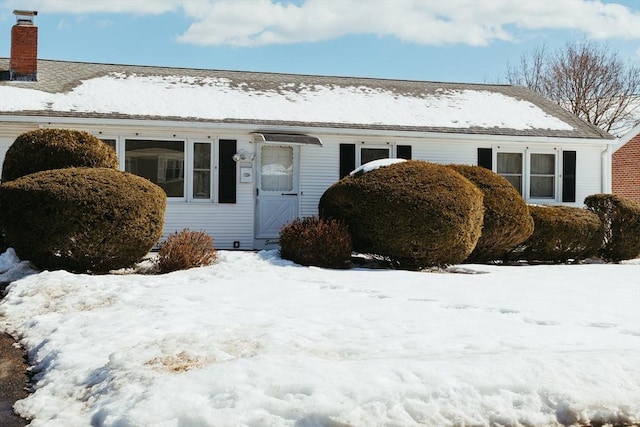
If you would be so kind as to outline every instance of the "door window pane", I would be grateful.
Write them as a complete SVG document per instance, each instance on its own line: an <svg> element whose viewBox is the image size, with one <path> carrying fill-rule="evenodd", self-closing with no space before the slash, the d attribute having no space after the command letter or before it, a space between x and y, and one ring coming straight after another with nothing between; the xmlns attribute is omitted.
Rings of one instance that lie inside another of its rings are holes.
<svg viewBox="0 0 640 427"><path fill-rule="evenodd" d="M530 198L555 198L555 154L531 154L530 157L531 170L530 177Z"/></svg>
<svg viewBox="0 0 640 427"><path fill-rule="evenodd" d="M184 141L131 140L125 140L125 170L145 178L158 185L165 191L168 197L184 197Z"/></svg>
<svg viewBox="0 0 640 427"><path fill-rule="evenodd" d="M193 174L193 199L209 199L211 196L211 143L194 143Z"/></svg>
<svg viewBox="0 0 640 427"><path fill-rule="evenodd" d="M496 172L505 178L522 194L522 169L523 171L522 153L497 153L497 167Z"/></svg>
<svg viewBox="0 0 640 427"><path fill-rule="evenodd" d="M361 148L361 165L363 165L374 160L385 159L390 157L389 152L391 151L387 148Z"/></svg>
<svg viewBox="0 0 640 427"><path fill-rule="evenodd" d="M266 191L293 191L293 147L267 146L263 146L261 150L261 190Z"/></svg>

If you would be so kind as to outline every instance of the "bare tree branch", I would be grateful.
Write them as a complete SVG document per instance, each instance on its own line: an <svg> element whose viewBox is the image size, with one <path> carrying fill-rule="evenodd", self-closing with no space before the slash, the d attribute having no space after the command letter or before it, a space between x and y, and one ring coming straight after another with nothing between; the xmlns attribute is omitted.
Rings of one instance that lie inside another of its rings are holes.
<svg viewBox="0 0 640 427"><path fill-rule="evenodd" d="M587 42L567 44L564 48L551 53L547 52L544 46L522 56L519 64L513 66L507 65L506 77L509 83L525 86L537 92L590 123L595 125L608 132L619 133L623 128L633 124L634 115L640 113L640 66L626 66L615 51L611 51L608 46Z"/></svg>

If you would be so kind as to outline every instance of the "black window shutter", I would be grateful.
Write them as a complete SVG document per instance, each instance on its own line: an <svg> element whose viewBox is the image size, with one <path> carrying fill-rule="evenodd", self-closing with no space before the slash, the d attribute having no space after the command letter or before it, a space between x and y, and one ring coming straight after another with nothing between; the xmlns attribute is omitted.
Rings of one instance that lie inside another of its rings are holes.
<svg viewBox="0 0 640 427"><path fill-rule="evenodd" d="M412 159L412 146L408 145L397 145L397 158L408 160Z"/></svg>
<svg viewBox="0 0 640 427"><path fill-rule="evenodd" d="M562 177L562 202L576 202L576 151L563 151L563 157L562 162L563 166Z"/></svg>
<svg viewBox="0 0 640 427"><path fill-rule="evenodd" d="M236 174L236 163L232 157L237 151L237 140L219 140L219 167L218 190L218 203L236 203Z"/></svg>
<svg viewBox="0 0 640 427"><path fill-rule="evenodd" d="M490 148L478 148L478 166L479 166L492 170L492 149Z"/></svg>
<svg viewBox="0 0 640 427"><path fill-rule="evenodd" d="M340 178L347 176L352 171L356 168L356 144L340 144L339 161L339 166Z"/></svg>

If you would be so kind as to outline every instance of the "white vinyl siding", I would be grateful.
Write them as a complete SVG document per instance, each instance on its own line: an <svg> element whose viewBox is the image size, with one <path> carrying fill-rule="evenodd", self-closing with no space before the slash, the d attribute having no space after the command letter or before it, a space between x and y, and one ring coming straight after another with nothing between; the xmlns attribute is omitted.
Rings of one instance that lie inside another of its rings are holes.
<svg viewBox="0 0 640 427"><path fill-rule="evenodd" d="M567 147L567 150L576 150L576 197L574 205L582 207L585 198L590 195L598 193L604 193L611 190L603 187L603 169L602 165L603 157L603 147L597 146L585 147L577 146ZM610 174L610 170L607 172Z"/></svg>
<svg viewBox="0 0 640 427"><path fill-rule="evenodd" d="M313 216L318 216L318 205L320 198L326 189L339 180L339 144L353 142L336 139L323 138L323 146L302 146L300 152L300 207L299 214L302 217Z"/></svg>
<svg viewBox="0 0 640 427"><path fill-rule="evenodd" d="M412 158L418 160L422 160L440 164L467 164L472 165L476 164L477 156L477 149L475 145L469 143L468 141L456 140L445 141L433 140L427 143L423 140L415 139L404 141L397 141L401 145L411 145L413 150L412 154Z"/></svg>

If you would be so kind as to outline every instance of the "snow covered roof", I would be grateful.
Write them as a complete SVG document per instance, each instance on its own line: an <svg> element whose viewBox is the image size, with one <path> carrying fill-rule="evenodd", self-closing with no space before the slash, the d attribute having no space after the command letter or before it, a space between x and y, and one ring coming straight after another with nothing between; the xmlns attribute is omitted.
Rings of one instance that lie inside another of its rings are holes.
<svg viewBox="0 0 640 427"><path fill-rule="evenodd" d="M38 82L12 82L0 77L0 115L194 121L264 125L318 127L499 135L612 139L610 135L588 124L526 88L508 85L440 83L433 82L228 71L120 65L38 60ZM0 76L7 75L9 59L0 58Z"/></svg>
<svg viewBox="0 0 640 427"><path fill-rule="evenodd" d="M630 141L639 135L640 135L640 123L637 124L637 125L627 132L621 137L616 142L613 147L613 151L615 152L621 148Z"/></svg>

